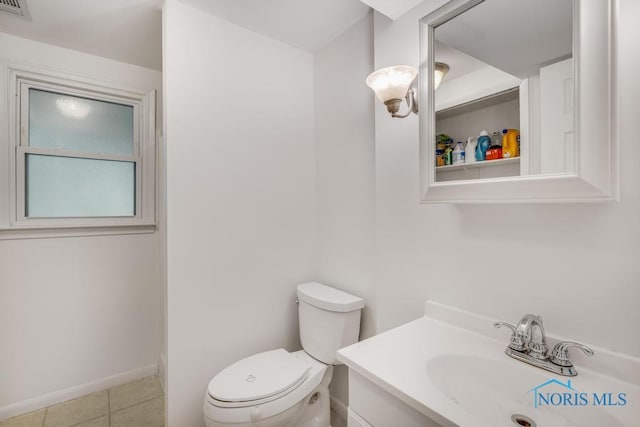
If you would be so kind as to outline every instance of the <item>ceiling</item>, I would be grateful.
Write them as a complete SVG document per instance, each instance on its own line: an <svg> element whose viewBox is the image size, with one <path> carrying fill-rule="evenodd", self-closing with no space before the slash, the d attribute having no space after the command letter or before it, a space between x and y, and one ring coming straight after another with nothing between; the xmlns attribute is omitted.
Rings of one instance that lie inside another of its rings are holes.
<svg viewBox="0 0 640 427"><path fill-rule="evenodd" d="M234 23L238 25L299 48L312 52L316 51L325 45L365 16L369 11L369 7L358 0L204 0L180 0L185 3Z"/></svg>
<svg viewBox="0 0 640 427"><path fill-rule="evenodd" d="M442 44L519 78L525 78L539 73L541 67L572 56L572 0L487 0L437 27L434 34L439 43L437 49L442 49ZM455 65L450 63L452 72Z"/></svg>
<svg viewBox="0 0 640 427"><path fill-rule="evenodd" d="M157 70L162 70L162 24L161 9L163 0L26 0L31 20L0 13L0 31L22 37ZM370 10L368 6L358 0L179 0L207 13L211 13L238 25L299 48L312 52L318 50L365 16Z"/></svg>
<svg viewBox="0 0 640 427"><path fill-rule="evenodd" d="M30 39L153 69L160 70L162 54L161 6L162 0L25 0L32 20L0 13L0 32L7 33Z"/></svg>
<svg viewBox="0 0 640 427"><path fill-rule="evenodd" d="M447 64L450 68L445 78L447 82L464 75L481 69L487 67L487 64L461 51L451 47L436 40L434 40L434 49L435 61Z"/></svg>
<svg viewBox="0 0 640 427"><path fill-rule="evenodd" d="M424 0L359 0L381 13L394 20L422 2Z"/></svg>

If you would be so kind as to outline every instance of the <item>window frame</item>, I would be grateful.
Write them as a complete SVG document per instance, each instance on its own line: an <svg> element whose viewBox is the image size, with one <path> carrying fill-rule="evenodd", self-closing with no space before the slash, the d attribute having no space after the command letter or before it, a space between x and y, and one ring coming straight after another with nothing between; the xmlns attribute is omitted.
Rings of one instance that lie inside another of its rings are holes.
<svg viewBox="0 0 640 427"><path fill-rule="evenodd" d="M11 229L84 229L111 228L126 232L150 232L155 230L155 191L156 185L155 162L155 91L144 92L102 83L18 68L9 67L9 123L10 203L9 224ZM101 160L133 162L135 169L135 215L125 216L43 218L29 217L25 216L26 180L26 159L28 154ZM133 110L133 152L131 156L85 152L61 149L29 146L29 89L41 90L132 106Z"/></svg>

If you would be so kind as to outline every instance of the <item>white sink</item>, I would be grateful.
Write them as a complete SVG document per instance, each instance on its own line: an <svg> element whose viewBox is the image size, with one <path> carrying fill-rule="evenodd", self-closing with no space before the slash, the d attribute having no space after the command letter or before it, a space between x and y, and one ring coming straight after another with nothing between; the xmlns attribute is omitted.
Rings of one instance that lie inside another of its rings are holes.
<svg viewBox="0 0 640 427"><path fill-rule="evenodd" d="M515 424L511 418L515 413L528 417L539 427L581 426L592 427L640 426L640 359L593 346L596 355L588 358L578 353L572 354L579 374L574 377L563 377L513 359L503 354L509 338L493 327L494 319L429 302L425 309L425 316L361 342L340 350L337 357L350 369L417 412L440 425L451 427L455 426L510 427L527 423ZM570 406L539 403L535 408L535 388L542 396L585 393L588 403ZM626 405L609 405L595 404L593 395L602 396L609 393L614 402L620 393L624 393ZM547 338L557 341L568 339L547 334Z"/></svg>
<svg viewBox="0 0 640 427"><path fill-rule="evenodd" d="M549 381L555 379L563 383L570 381L580 384L581 390L572 391L554 382L548 385L548 391L560 393L570 392L570 401L576 401L575 394L590 386L576 377L560 377L548 374L537 368L519 364L504 356L504 360L466 355L446 354L437 356L429 360L426 367L428 379L451 401L467 412L477 417L478 421L495 426L532 425L527 423L527 419L533 420L537 426L584 426L588 425L614 427L624 425L599 407L587 406L534 406L535 393L532 389Z"/></svg>

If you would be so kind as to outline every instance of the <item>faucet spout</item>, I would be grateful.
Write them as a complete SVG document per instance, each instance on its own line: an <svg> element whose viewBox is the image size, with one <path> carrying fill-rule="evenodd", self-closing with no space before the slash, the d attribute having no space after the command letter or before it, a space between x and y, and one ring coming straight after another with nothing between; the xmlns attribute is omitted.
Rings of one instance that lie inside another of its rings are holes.
<svg viewBox="0 0 640 427"><path fill-rule="evenodd" d="M546 339L542 320L541 316L531 314L527 314L521 318L516 328L516 333L521 339L524 345L529 351L530 356L541 360L545 360L549 358L548 353L548 347L546 343Z"/></svg>
<svg viewBox="0 0 640 427"><path fill-rule="evenodd" d="M593 355L593 351L589 348L581 344L569 341L561 342L555 346L551 355L549 351L546 341L545 333L541 316L530 314L525 314L515 326L505 322L497 322L493 325L498 328L503 327L508 327L512 332L510 343L505 350L506 355L515 359L546 370L560 375L571 376L577 375L577 372L569 359L568 348L573 346L581 349L588 355Z"/></svg>

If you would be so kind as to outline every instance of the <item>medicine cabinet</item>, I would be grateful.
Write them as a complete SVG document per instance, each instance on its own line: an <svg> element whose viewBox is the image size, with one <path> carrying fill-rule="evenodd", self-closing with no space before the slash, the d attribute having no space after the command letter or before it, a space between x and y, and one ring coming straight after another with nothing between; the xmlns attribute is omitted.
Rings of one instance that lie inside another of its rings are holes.
<svg viewBox="0 0 640 427"><path fill-rule="evenodd" d="M618 199L618 150L615 114L614 81L615 2L611 0L452 0L421 20L420 43L421 60L420 75L420 146L421 200L426 203L445 202L449 203L610 201ZM518 129L520 136L520 157L448 166L438 165L436 135L445 133L455 142L478 136L482 130L492 133L510 128ZM431 84L436 62L448 63L450 70L436 91Z"/></svg>

